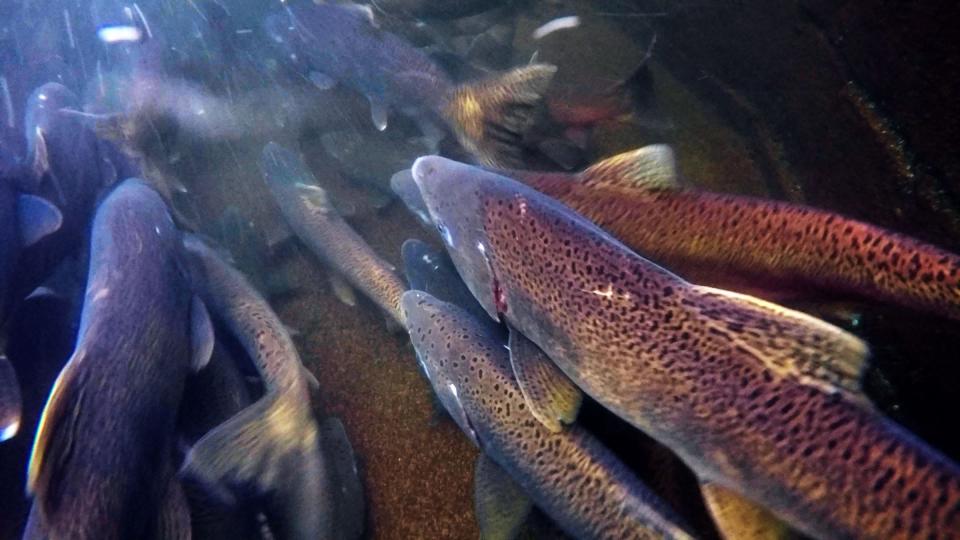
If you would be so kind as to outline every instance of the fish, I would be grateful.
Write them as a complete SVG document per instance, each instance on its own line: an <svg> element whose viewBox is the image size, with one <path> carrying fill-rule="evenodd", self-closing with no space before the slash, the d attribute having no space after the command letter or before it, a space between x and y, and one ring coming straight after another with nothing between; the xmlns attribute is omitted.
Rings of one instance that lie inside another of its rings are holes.
<svg viewBox="0 0 960 540"><path fill-rule="evenodd" d="M540 424L526 408L510 364L510 357L501 339L464 310L421 291L412 290L403 294L402 303L406 325L419 360L435 391L460 428L482 451L476 477L477 513L482 533L488 534L502 530L515 531L530 505L515 501L525 493L568 533L578 538L693 538L686 525L609 451L586 431L575 425L555 434ZM522 490L521 495L510 489L514 481Z"/></svg>
<svg viewBox="0 0 960 540"><path fill-rule="evenodd" d="M304 367L290 335L269 305L242 275L195 235L184 235L183 246L188 258L189 277L196 291L215 316L238 341L254 364L264 384L264 395L253 404L204 435L188 452L181 470L185 477L195 480L227 502L242 498L244 489L252 487L255 496L267 496L274 500L281 514L276 521L279 534L286 538L333 538L348 525L341 523L333 512L338 492L332 489L331 473L321 451L320 429L311 411L309 388L317 385L315 378ZM356 522L363 523L363 512L349 517Z"/></svg>
<svg viewBox="0 0 960 540"><path fill-rule="evenodd" d="M877 413L858 385L870 349L860 339L819 319L746 295L691 283L635 253L587 219L556 200L502 175L430 155L416 160L412 172L430 213L462 278L492 318L503 320L539 347L575 384L603 406L674 451L703 481L713 483L766 507L796 529L814 537L863 538L949 537L960 529L960 467L903 428Z"/></svg>
<svg viewBox="0 0 960 540"><path fill-rule="evenodd" d="M451 128L461 145L482 164L497 166L522 162L522 144L524 135L534 122L537 108L556 71L554 65L532 64L486 79L458 86L425 54L394 34L379 29L370 8L353 5L304 3L290 6L266 20L266 30L279 48L288 51L288 56L300 63L299 69L316 74L311 78L340 82L367 96L371 105L371 117L375 126L382 131L387 128L389 108L414 112L424 134L432 138L437 137L437 125L446 125Z"/></svg>
<svg viewBox="0 0 960 540"><path fill-rule="evenodd" d="M370 247L338 214L323 189L316 185L316 180L300 157L276 143L269 143L264 148L260 163L265 180L289 226L311 251L379 306L395 323L402 324L400 309L400 297L406 288L393 267L378 256ZM345 303L351 304L350 291L343 291L343 286L334 282L334 289Z"/></svg>
<svg viewBox="0 0 960 540"><path fill-rule="evenodd" d="M208 312L186 283L180 256L180 236L161 197L141 180L129 179L118 185L100 204L93 219L88 277L75 348L51 389L36 432L27 472L27 493L33 497L33 511L24 538L141 538L183 523L181 492L177 487L173 459L177 410L188 375L202 368L209 359L214 339Z"/></svg>
<svg viewBox="0 0 960 540"><path fill-rule="evenodd" d="M391 176L390 181L391 190L417 219L420 224L433 231L434 227L416 184L409 169L405 169L398 172Z"/></svg>
<svg viewBox="0 0 960 540"><path fill-rule="evenodd" d="M912 237L828 211L786 202L736 195L715 193L688 187L678 181L672 149L665 145L652 145L610 157L577 174L511 171L506 174L564 203L594 222L640 254L698 282L773 297L788 295L793 291L842 293L873 301L879 301L960 321L960 256Z"/></svg>

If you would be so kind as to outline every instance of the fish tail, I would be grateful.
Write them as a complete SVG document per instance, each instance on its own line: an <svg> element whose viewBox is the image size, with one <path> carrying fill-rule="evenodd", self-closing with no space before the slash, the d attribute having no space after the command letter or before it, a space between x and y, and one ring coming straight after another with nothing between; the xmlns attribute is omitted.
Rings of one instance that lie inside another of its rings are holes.
<svg viewBox="0 0 960 540"><path fill-rule="evenodd" d="M533 64L512 70L496 77L460 86L454 92L444 111L447 118L453 127L461 144L478 159L481 164L493 167L517 167L522 165L522 145L525 134L534 123L537 108L556 71L556 66L545 64Z"/></svg>
<svg viewBox="0 0 960 540"><path fill-rule="evenodd" d="M324 460L318 444L319 430L313 419L289 399L278 395L268 394L258 401L208 433L193 446L186 456L181 472L184 478L199 485L206 491L224 503L231 504L239 498L265 497L286 538L329 538L333 525L330 513L332 503Z"/></svg>
<svg viewBox="0 0 960 540"><path fill-rule="evenodd" d="M22 404L20 390L14 369L6 356L0 355L0 443L16 435L20 425Z"/></svg>

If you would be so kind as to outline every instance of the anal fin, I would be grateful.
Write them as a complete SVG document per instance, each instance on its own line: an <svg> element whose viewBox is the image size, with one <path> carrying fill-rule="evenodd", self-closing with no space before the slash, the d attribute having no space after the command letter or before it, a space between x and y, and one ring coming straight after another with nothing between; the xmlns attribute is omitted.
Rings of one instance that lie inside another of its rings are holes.
<svg viewBox="0 0 960 540"><path fill-rule="evenodd" d="M709 511L722 537L727 540L784 540L800 537L783 522L766 509L732 491L713 483L702 482L701 491Z"/></svg>
<svg viewBox="0 0 960 540"><path fill-rule="evenodd" d="M355 307L358 303L355 291L348 281L341 275L335 272L330 272L329 279L331 289L335 296L344 304L351 307Z"/></svg>
<svg viewBox="0 0 960 540"><path fill-rule="evenodd" d="M475 512L480 530L482 540L509 540L515 538L526 520L532 508L532 502L519 485L498 465L481 452L477 460L474 480L475 502Z"/></svg>
<svg viewBox="0 0 960 540"><path fill-rule="evenodd" d="M198 296L193 296L191 304L191 334L192 354L191 365L196 372L202 369L210 362L215 344L213 325L206 307Z"/></svg>
<svg viewBox="0 0 960 540"><path fill-rule="evenodd" d="M561 431L564 424L570 424L575 420L582 401L582 392L552 361L540 348L511 326L509 336L509 345L511 364L525 401L531 413L546 427L553 433Z"/></svg>

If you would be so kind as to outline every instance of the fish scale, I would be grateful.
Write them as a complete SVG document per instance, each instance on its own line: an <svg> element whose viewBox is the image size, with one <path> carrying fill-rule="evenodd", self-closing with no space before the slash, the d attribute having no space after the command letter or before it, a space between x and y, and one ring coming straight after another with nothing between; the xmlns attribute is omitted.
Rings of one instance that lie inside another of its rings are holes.
<svg viewBox="0 0 960 540"><path fill-rule="evenodd" d="M775 353L790 343L799 352L827 344L827 359L857 350L844 344L843 331L797 318L797 329L834 337L799 340L776 328L789 322L782 312L734 293L718 300L721 291L693 285L637 255L570 209L510 179L441 158L421 158L414 166L414 175L433 218L449 231L448 249L471 290L488 309L493 305L485 275L504 298L500 315L542 348L574 382L602 404L673 449L705 480L716 482L764 504L800 530L819 537L865 538L956 537L960 532L960 469L920 440L824 380L811 384L811 375L781 362ZM757 338L729 322L747 322L770 316L777 322ZM757 345L753 349L742 347L743 341Z"/></svg>

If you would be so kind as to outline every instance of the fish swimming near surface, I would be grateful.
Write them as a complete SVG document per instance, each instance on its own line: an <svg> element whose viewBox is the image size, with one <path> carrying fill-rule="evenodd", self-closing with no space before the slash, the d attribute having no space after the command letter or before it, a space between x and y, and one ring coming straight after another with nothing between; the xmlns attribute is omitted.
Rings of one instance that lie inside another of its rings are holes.
<svg viewBox="0 0 960 540"><path fill-rule="evenodd" d="M298 155L274 143L270 143L264 149L261 160L261 166L265 179L287 222L296 234L311 250L375 303L396 322L402 324L399 305L400 297L406 288L392 266L379 257L370 247L338 214L323 189L316 185L315 179ZM334 281L334 290L347 304L355 303L348 288Z"/></svg>
<svg viewBox="0 0 960 540"><path fill-rule="evenodd" d="M638 255L586 219L555 200L504 176L437 157L422 157L414 164L413 175L461 276L488 313L509 323L542 349L573 382L601 404L675 451L704 482L717 484L765 506L800 531L820 538L881 538L954 537L960 529L960 467L872 409L858 385L868 349L861 340L818 319L749 296L692 284Z"/></svg>
<svg viewBox="0 0 960 540"><path fill-rule="evenodd" d="M482 532L490 537L510 537L491 533L516 530L529 509L522 494L511 488L514 480L529 497L567 532L578 538L692 538L687 528L662 501L637 478L608 450L587 432L575 425L554 434L538 422L526 407L510 364L510 357L499 337L460 308L421 291L404 293L402 302L406 324L419 359L435 391L460 427L482 451L476 475L477 515Z"/></svg>
<svg viewBox="0 0 960 540"><path fill-rule="evenodd" d="M554 66L542 64L524 66L493 78L458 86L426 55L395 35L379 29L368 6L302 2L268 18L267 31L277 44L308 71L314 81L342 82L369 97L373 122L380 131L387 127L389 108L415 112L427 137L436 137L438 122L450 126L461 144L483 165L504 166L521 163L523 137L533 123L536 109L556 70Z"/></svg>
<svg viewBox="0 0 960 540"><path fill-rule="evenodd" d="M243 276L196 236L186 235L184 239L190 277L200 296L218 320L233 334L253 362L264 384L264 395L252 405L206 434L191 449L184 460L183 474L209 488L226 500L233 501L246 489L253 488L253 496L269 496L281 514L276 521L277 531L283 538L340 538L341 532L362 527L363 513L351 516L353 523L342 523L335 514L337 492L321 450L320 430L313 416L310 404L309 385L317 382L303 365L292 340L282 323L267 303ZM358 508L348 508L348 512L356 513Z"/></svg>
<svg viewBox="0 0 960 540"><path fill-rule="evenodd" d="M641 254L699 283L755 292L758 286L762 295L814 289L855 295L960 320L960 256L902 234L827 211L791 203L685 188L678 183L672 150L666 145L654 145L610 157L577 174L512 171L505 174L565 203Z"/></svg>
<svg viewBox="0 0 960 540"><path fill-rule="evenodd" d="M128 179L112 191L99 206L93 222L87 284L75 350L54 383L38 426L28 469L27 488L34 505L25 538L144 538L162 531L180 534L170 529L190 524L173 461L176 417L187 375L206 364L213 346L212 325L203 304L190 292L179 256L180 237L160 196L140 180Z"/></svg>

